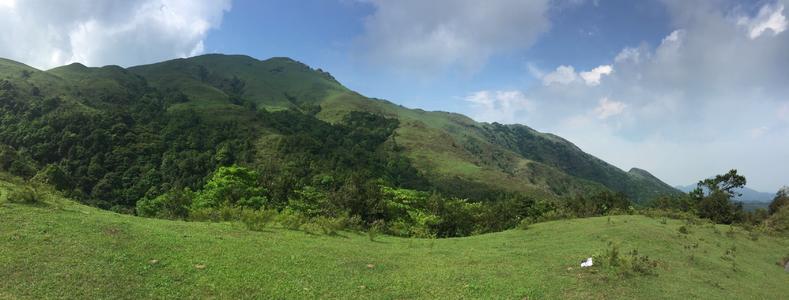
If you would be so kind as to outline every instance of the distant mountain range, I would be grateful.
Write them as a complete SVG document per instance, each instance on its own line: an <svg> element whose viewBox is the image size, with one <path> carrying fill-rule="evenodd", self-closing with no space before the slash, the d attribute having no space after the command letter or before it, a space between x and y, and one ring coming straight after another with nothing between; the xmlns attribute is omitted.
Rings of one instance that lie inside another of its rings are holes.
<svg viewBox="0 0 789 300"><path fill-rule="evenodd" d="M735 198L736 201L749 202L771 202L776 194L774 193L762 192L751 189L747 187L744 187L736 191L742 195ZM687 185L683 186L679 185L674 187L677 189L687 193L695 189L697 185L693 184L694 185Z"/></svg>

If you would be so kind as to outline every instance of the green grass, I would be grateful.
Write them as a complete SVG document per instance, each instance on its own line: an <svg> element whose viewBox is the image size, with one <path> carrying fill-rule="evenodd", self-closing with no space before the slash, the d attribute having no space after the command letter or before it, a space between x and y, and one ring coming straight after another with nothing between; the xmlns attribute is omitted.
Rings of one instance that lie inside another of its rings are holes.
<svg viewBox="0 0 789 300"><path fill-rule="evenodd" d="M364 298L372 299L437 298L535 299L544 298L711 298L781 298L789 293L789 275L776 265L789 248L789 239L762 235L756 241L739 229L729 235L729 226L689 225L683 221L654 219L642 216L620 216L567 220L535 224L526 229L470 237L434 240L398 238L379 235L373 242L363 233L342 232L337 237L273 227L254 233L235 223L204 223L146 219L99 210L56 197L49 197L48 204L31 206L6 201L7 190L17 185L0 180L0 281L0 298L20 299L71 298ZM604 268L580 269L578 265L581 259L606 252L609 242L618 243L623 254L633 249L659 262L654 275L620 276ZM734 246L734 265L726 252ZM689 234L678 233L679 226L687 226Z"/></svg>

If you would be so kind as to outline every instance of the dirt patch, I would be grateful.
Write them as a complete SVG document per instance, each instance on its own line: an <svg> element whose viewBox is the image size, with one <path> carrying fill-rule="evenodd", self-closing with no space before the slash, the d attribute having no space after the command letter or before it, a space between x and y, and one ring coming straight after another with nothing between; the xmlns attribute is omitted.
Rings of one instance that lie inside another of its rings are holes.
<svg viewBox="0 0 789 300"><path fill-rule="evenodd" d="M103 230L103 233L112 236L116 236L122 233L122 231L118 228L112 227L108 227Z"/></svg>

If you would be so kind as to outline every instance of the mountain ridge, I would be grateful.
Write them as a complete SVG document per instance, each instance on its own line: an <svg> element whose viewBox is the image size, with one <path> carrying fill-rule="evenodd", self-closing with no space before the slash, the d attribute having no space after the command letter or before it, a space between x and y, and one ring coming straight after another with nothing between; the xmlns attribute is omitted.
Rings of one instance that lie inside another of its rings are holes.
<svg viewBox="0 0 789 300"><path fill-rule="evenodd" d="M538 132L524 125L516 124L481 123L461 114L410 109L386 100L365 97L343 86L330 73L310 67L293 59L280 57L260 60L244 55L207 54L199 56L125 68L116 66L86 67L80 64L73 64L21 76L14 70L0 74L8 83L30 91L36 90L44 94L25 96L34 102L41 98L56 97L63 103L74 103L74 109L107 111L119 106L133 106L150 95L164 99L164 116L183 113L195 113L205 119L226 122L251 121L233 126L249 127L255 140L250 143L264 153L277 152L264 144L280 134L271 135L272 131L265 126L255 122L255 111L294 111L331 124L343 124L345 117L354 112L363 112L398 120L399 124L386 143L398 148L420 173L441 191L461 197L474 197L498 190L551 198L568 196L609 189L626 194L635 201L642 203L661 194L680 193L652 175L624 171L583 151L572 143L556 135ZM28 146L16 143L15 148Z"/></svg>

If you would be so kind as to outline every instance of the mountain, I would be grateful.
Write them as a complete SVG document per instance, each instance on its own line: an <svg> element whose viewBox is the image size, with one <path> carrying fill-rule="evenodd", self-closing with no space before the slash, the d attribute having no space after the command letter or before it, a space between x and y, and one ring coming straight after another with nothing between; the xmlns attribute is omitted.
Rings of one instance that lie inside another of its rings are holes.
<svg viewBox="0 0 789 300"><path fill-rule="evenodd" d="M524 126L477 122L461 114L405 108L385 100L365 97L343 86L329 73L284 57L259 60L247 56L211 54L127 68L112 66L94 68L73 64L43 71L10 60L0 60L0 168L27 177L41 177L70 192L72 196L103 207L133 207L138 199L162 194L174 188L198 189L218 166L237 163L255 167L263 176L272 198L289 199L299 187L328 184L338 191L342 182L377 179L389 185L478 200L491 199L502 193L515 193L543 199L557 199L599 191L621 192L640 203L662 194L680 193L644 170L633 168L628 173L587 153L565 139Z"/></svg>
<svg viewBox="0 0 789 300"><path fill-rule="evenodd" d="M734 198L736 202L739 201L751 203L752 202L767 203L772 202L773 198L775 197L775 193L760 192L747 187L744 187L734 190L741 195ZM676 186L675 188L682 191L687 193L695 189L697 185L686 185L684 186Z"/></svg>

